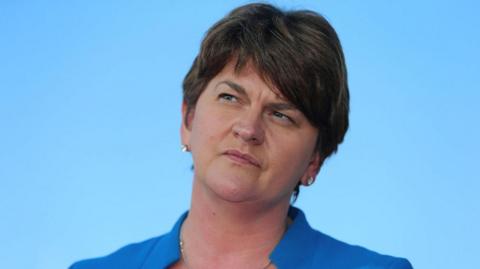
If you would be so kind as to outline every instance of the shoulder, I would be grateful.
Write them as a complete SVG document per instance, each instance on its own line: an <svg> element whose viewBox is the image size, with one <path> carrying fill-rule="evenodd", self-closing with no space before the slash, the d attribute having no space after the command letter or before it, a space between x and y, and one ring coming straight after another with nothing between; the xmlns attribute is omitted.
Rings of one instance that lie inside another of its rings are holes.
<svg viewBox="0 0 480 269"><path fill-rule="evenodd" d="M165 268L165 267L178 259L180 255L178 245L179 247L179 236L181 224L186 217L188 212L185 212L177 221L171 231L160 236L149 239L142 242L127 245L112 253L103 257L85 260L74 263L69 269L115 269L119 268L126 269L151 268Z"/></svg>
<svg viewBox="0 0 480 269"><path fill-rule="evenodd" d="M140 242L127 245L106 256L102 257L84 260L75 263L68 268L71 269L95 269L118 268L139 268L144 262L156 245L164 236L164 235L157 237L153 238Z"/></svg>
<svg viewBox="0 0 480 269"><path fill-rule="evenodd" d="M299 208L291 207L289 211L289 216L294 220L287 230L284 236L275 249L271 256L273 262L280 268L288 268L307 269L311 268L320 269L412 269L410 263L405 259L380 254L362 247L348 244L327 235L314 229L309 225L303 212Z"/></svg>
<svg viewBox="0 0 480 269"><path fill-rule="evenodd" d="M315 230L316 244L316 248L313 261L314 266L311 268L327 268L350 269L356 268L367 269L411 269L413 268L407 259L381 254L363 247L349 244L336 239Z"/></svg>

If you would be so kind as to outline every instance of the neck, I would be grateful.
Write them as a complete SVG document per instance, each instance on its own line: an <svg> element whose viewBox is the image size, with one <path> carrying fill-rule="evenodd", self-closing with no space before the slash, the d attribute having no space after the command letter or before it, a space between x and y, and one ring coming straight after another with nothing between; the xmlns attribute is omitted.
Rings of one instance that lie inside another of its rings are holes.
<svg viewBox="0 0 480 269"><path fill-rule="evenodd" d="M195 268L238 268L240 264L242 268L261 268L268 263L269 255L283 235L286 229L289 200L285 202L266 205L260 202L234 203L222 200L203 189L194 181L191 206L189 214L182 227L182 238L184 242L184 249L187 254L189 263L196 264Z"/></svg>

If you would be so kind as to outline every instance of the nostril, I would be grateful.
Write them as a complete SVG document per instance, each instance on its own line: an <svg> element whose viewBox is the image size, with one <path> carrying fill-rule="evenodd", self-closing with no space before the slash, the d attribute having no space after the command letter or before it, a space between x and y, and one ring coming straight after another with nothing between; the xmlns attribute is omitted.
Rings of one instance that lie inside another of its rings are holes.
<svg viewBox="0 0 480 269"><path fill-rule="evenodd" d="M245 141L258 141L258 139L256 136L256 132L253 128L249 128L245 126L238 124L234 126L233 131L235 136L240 138Z"/></svg>
<svg viewBox="0 0 480 269"><path fill-rule="evenodd" d="M251 143L258 144L262 143L264 134L263 126L261 120L261 114L253 113L248 116L243 117L233 124L232 129L233 135L238 138L245 142Z"/></svg>

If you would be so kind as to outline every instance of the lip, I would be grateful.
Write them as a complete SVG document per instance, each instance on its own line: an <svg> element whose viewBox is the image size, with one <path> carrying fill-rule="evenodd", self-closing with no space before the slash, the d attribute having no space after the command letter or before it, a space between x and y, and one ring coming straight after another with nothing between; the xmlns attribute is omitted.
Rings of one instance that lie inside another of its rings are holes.
<svg viewBox="0 0 480 269"><path fill-rule="evenodd" d="M260 163L256 158L249 154L245 153L243 153L237 150L232 149L224 152L224 156L225 155L232 160L239 163L244 164L249 164L259 168L261 167Z"/></svg>

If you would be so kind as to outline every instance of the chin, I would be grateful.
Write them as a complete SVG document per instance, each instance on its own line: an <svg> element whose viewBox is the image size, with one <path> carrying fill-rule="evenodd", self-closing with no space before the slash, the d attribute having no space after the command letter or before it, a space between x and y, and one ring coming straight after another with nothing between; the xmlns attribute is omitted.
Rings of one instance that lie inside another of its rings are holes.
<svg viewBox="0 0 480 269"><path fill-rule="evenodd" d="M241 176L237 174L232 175L232 173L226 174L220 174L216 173L215 175L207 175L206 183L211 191L217 196L221 199L227 201L234 203L249 201L253 199L258 190L258 181L254 179L247 175L245 176Z"/></svg>

